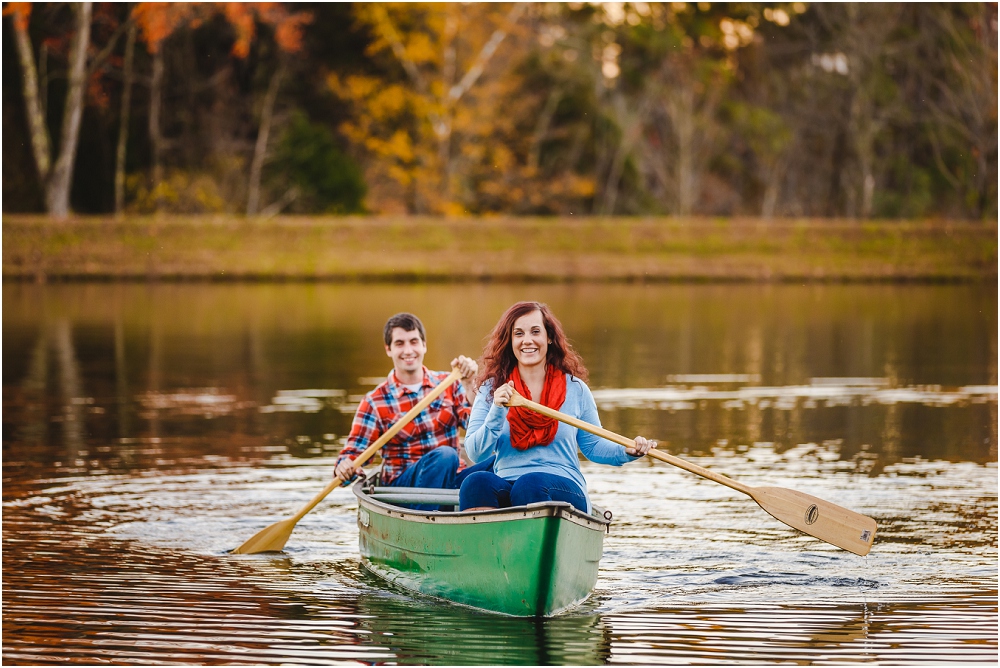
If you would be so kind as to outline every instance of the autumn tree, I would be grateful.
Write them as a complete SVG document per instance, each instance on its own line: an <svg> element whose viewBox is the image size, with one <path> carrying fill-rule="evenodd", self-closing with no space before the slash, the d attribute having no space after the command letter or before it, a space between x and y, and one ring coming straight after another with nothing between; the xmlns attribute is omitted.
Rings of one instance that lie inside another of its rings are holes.
<svg viewBox="0 0 1000 668"><path fill-rule="evenodd" d="M371 3L356 6L356 19L374 38L367 55L385 63L387 71L398 73L385 76L360 73L329 77L330 87L343 99L353 105L357 113L342 127L346 135L369 153L373 159L372 179L383 192L395 185L404 193L405 208L412 212L458 213L467 209L462 175L465 163L478 157L466 152L490 133L491 126L499 120L494 113L510 58L503 50L525 9L525 4L421 4Z"/></svg>

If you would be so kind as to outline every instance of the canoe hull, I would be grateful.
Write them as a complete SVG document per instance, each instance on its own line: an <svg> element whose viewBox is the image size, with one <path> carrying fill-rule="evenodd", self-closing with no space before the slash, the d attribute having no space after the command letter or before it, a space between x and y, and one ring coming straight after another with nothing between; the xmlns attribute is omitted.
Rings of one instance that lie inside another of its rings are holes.
<svg viewBox="0 0 1000 668"><path fill-rule="evenodd" d="M360 550L363 566L384 579L412 591L483 610L515 616L550 616L577 605L589 596L596 582L608 519L586 514L565 503L549 503L472 513L413 511L372 499L356 485Z"/></svg>

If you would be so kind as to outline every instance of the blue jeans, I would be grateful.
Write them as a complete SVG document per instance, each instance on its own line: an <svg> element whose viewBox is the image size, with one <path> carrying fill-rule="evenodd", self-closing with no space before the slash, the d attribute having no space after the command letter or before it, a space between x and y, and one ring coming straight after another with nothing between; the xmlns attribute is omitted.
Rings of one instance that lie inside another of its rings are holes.
<svg viewBox="0 0 1000 668"><path fill-rule="evenodd" d="M460 489L460 510L479 507L500 508L526 505L532 503L548 501L566 501L583 512L587 512L587 498L585 493L574 481L558 475L538 472L525 474L513 481L506 480L489 471L472 472L467 476Z"/></svg>
<svg viewBox="0 0 1000 668"><path fill-rule="evenodd" d="M495 458L494 456L460 472L457 471L460 461L458 452L450 446L440 446L422 456L416 463L406 468L397 478L386 485L393 487L414 487L444 489L458 489L470 474L478 472L491 471ZM418 510L436 510L440 508L435 505L412 505L411 508Z"/></svg>

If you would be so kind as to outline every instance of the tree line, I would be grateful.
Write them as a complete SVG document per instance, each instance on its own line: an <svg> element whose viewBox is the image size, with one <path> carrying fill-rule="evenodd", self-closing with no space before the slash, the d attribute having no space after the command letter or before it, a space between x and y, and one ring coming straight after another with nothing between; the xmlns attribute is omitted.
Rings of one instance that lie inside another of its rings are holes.
<svg viewBox="0 0 1000 668"><path fill-rule="evenodd" d="M997 215L997 3L633 3L70 3L5 3L3 11L3 209L66 215L72 210L85 213L216 212L251 215L345 213L572 215L686 215L995 219Z"/></svg>

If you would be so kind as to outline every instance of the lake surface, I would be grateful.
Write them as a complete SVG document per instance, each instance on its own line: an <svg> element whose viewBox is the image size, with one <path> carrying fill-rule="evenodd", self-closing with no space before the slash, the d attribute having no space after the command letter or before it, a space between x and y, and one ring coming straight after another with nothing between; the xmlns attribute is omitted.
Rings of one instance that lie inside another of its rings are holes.
<svg viewBox="0 0 1000 668"><path fill-rule="evenodd" d="M25 284L3 284L3 662L9 664L321 663L412 664L940 663L997 661L997 290L991 285L729 285ZM259 529L293 514L327 483L359 398L392 368L381 346L381 327L390 314L405 310L420 314L428 330L428 366L441 369L457 354L479 355L485 337L506 307L522 298L550 303L587 364L605 428L655 438L670 452L752 485L776 485L804 491L876 518L880 529L869 557L858 557L787 528L739 493L661 463L644 460L619 469L583 462L592 500L615 513L594 595L572 612L548 620L506 618L459 608L387 586L359 565L354 495L338 489L299 523L283 554L244 556L227 554Z"/></svg>

